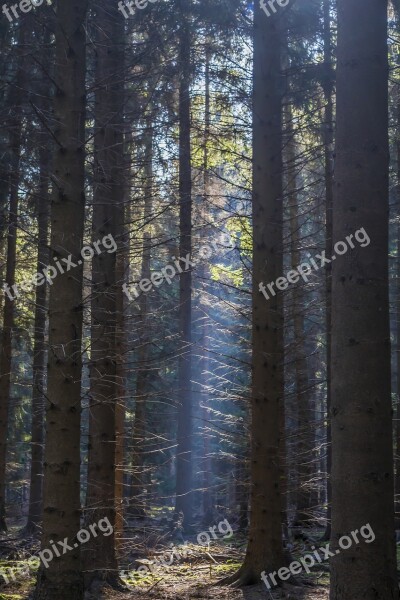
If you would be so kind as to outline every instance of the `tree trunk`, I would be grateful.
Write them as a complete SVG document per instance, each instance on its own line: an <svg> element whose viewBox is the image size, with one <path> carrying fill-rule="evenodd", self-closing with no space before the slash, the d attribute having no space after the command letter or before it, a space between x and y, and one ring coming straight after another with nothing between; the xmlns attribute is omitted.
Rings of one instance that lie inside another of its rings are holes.
<svg viewBox="0 0 400 600"><path fill-rule="evenodd" d="M212 463L209 432L204 430L208 425L210 414L208 407L210 401L208 392L209 386L208 375L210 367L210 360L208 348L211 325L209 315L209 304L205 298L201 303L202 296L207 296L207 283L211 278L209 269L206 262L202 262L198 267L198 274L200 291L199 298L199 316L198 325L200 329L198 354L199 374L198 394L201 418L203 425L202 437L203 443L203 455L200 468L203 472L202 506L203 520L205 526L214 522L214 509L212 495ZM205 83L204 146L203 168L204 172L203 180L204 194L200 200L202 204L200 208L201 223L200 240L206 244L211 232L207 224L210 219L211 195L211 179L209 167L209 149L211 129L211 75L210 71L212 54L211 39L207 37L205 53Z"/></svg>
<svg viewBox="0 0 400 600"><path fill-rule="evenodd" d="M395 426L395 446L396 450L395 473L395 529L400 530L400 222L397 227L397 308L396 312L397 320L396 358L397 374L397 404ZM400 137L397 143L398 179L398 200L400 200Z"/></svg>
<svg viewBox="0 0 400 600"><path fill-rule="evenodd" d="M32 414L31 437L31 460L29 510L26 528L26 533L33 533L37 532L42 522L44 442L45 400L46 351L45 336L47 312L47 286L36 286L33 364ZM49 176L51 157L51 142L47 129L43 125L39 138L39 164L40 171L37 203L38 241L37 272L42 271L49 263L48 237L50 204L49 189ZM48 87L48 82L44 82L38 101L43 116L50 113L50 97ZM50 64L50 55L48 50L50 39L50 30L44 28L43 45L44 49L43 60L45 71L48 72Z"/></svg>
<svg viewBox="0 0 400 600"><path fill-rule="evenodd" d="M24 65L23 50L26 38L27 23L25 19L20 26L18 42L17 71L14 84L10 91L10 106L12 106L12 117L9 124L10 128L9 140L10 150L10 161L9 188L10 198L7 241L7 256L5 286L5 295L3 313L3 325L0 352L0 531L7 531L6 518L6 473L9 409L11 386L12 351L12 337L14 326L14 300L20 295L11 290L15 282L17 232L19 197L20 165L22 132L22 95L24 75Z"/></svg>
<svg viewBox="0 0 400 600"><path fill-rule="evenodd" d="M331 0L324 0L323 10L324 14L324 76L323 85L325 108L323 131L325 174L325 195L326 207L325 244L326 256L330 257L333 253L332 232L333 188L333 148L334 134L333 111L333 80L334 76L332 64L331 37L330 10ZM330 410L331 412L331 362L332 358L331 351L332 336L331 332L332 274L331 265L326 265L325 275L326 279L325 287L326 291L326 388L327 392L326 401L327 422L326 435L326 470L327 474L326 493L327 508L326 529L324 535L324 540L329 540L331 535L331 500L332 496L331 477L332 455Z"/></svg>
<svg viewBox="0 0 400 600"><path fill-rule="evenodd" d="M132 129L128 119L126 120L123 135L123 158L125 169L122 182L123 190L122 196L123 201L117 215L117 230L120 241L116 261L116 273L117 291L116 304L117 308L116 339L117 362L116 367L117 404L116 409L116 442L115 463L116 467L115 482L115 503L116 507L115 538L117 553L121 546L124 530L124 512L129 500L129 490L126 480L127 457L125 429L127 393L127 358L129 350L129 321L130 311L128 299L124 291L124 285L129 283L130 265L129 261L130 251L130 236L129 229L131 222L131 191L130 187L132 164ZM124 99L124 108L127 106Z"/></svg>
<svg viewBox="0 0 400 600"><path fill-rule="evenodd" d="M146 293L141 293L139 300L139 321L138 330L139 340L137 357L138 361L135 406L135 417L133 433L132 482L130 505L130 515L136 518L145 518L145 498L144 494L145 482L144 470L145 464L146 418L146 407L148 391L148 365L150 341L149 337L148 298ZM141 280L150 280L151 270L151 235L150 231L151 223L153 187L153 139L154 135L150 102L148 117L146 121L146 130L144 142L145 147L144 188L144 211L143 215L144 225L141 275Z"/></svg>
<svg viewBox="0 0 400 600"><path fill-rule="evenodd" d="M42 503L43 481L45 399L46 348L45 339L47 308L47 290L46 285L36 286L33 363L32 418L30 492L28 520L26 528L27 532L36 532L42 521ZM38 247L37 272L42 271L49 263L48 236L50 203L49 194L50 142L44 137L40 151L40 179L38 195Z"/></svg>
<svg viewBox="0 0 400 600"><path fill-rule="evenodd" d="M120 248L116 261L116 268L117 296L116 300L117 312L116 335L116 390L117 394L116 417L115 490L116 519L115 524L115 542L118 551L123 537L124 521L124 486L125 464L125 429L127 376L126 371L127 337L127 322L126 318L127 304L127 299L122 286L128 282L129 258L129 235L126 223L127 204L129 200L129 190L124 176L124 202L118 214L117 230L119 239L121 239ZM130 157L127 166L129 170Z"/></svg>
<svg viewBox="0 0 400 600"><path fill-rule="evenodd" d="M80 433L82 354L82 292L83 270L81 256L83 233L85 197L84 149L85 127L85 39L84 22L87 5L85 0L59 0L57 5L56 32L56 68L55 78L57 89L54 99L54 121L56 125L54 136L57 146L54 156L53 174L54 190L51 211L51 254L56 263L66 266L63 260L70 256L76 266L71 270L55 276L50 287L49 310L49 339L44 484L42 549L50 549L52 545L67 538L73 548L50 562L48 568L41 568L38 574L37 585L34 595L34 600L50 600L56 597L61 600L83 599L83 581L80 560L80 542L75 537L80 528Z"/></svg>
<svg viewBox="0 0 400 600"><path fill-rule="evenodd" d="M396 293L397 293L396 313L397 321L396 344L396 371L397 375L396 406L396 415L394 431L395 433L395 448L396 452L395 469L395 526L396 530L400 530L400 220L397 225L397 269L396 273L397 279ZM397 177L396 196L398 211L400 206L400 95L397 89L396 124L396 149L397 171ZM397 6L393 2L399 31L400 19L400 14Z"/></svg>
<svg viewBox="0 0 400 600"><path fill-rule="evenodd" d="M92 307L91 342L89 437L87 500L86 505L86 520L93 524L107 518L114 529L115 523L116 399L117 395L116 371L117 355L117 303L116 252L104 252L94 254L92 265ZM121 70L123 63L123 20L116 6L110 7L108 0L101 0L97 5L96 76L95 109L94 164L93 225L92 237L93 243L106 237L117 238L117 225L120 221L121 201L124 191L122 170L124 163L123 128L123 99L124 85ZM84 557L86 589L104 582L116 585L118 581L117 563L113 533L107 536L92 537L85 547Z"/></svg>
<svg viewBox="0 0 400 600"><path fill-rule="evenodd" d="M292 311L294 327L294 347L296 394L297 432L296 452L298 476L296 492L296 511L294 522L296 526L305 527L310 526L311 492L310 487L313 474L313 438L311 429L313 419L311 390L308 372L304 316L304 312L306 304L304 294L304 282L300 281L293 288L292 299ZM286 126L287 138L286 149L288 180L287 184L290 220L292 269L296 269L302 263L300 249L301 245L297 195L296 174L296 145L292 122L292 112L289 105L286 111Z"/></svg>
<svg viewBox="0 0 400 600"><path fill-rule="evenodd" d="M184 516L185 528L189 528L192 520L192 431L193 427L192 418L192 302L192 272L189 268L180 275L180 323L181 345L179 359L179 372L177 454L176 502L175 509L177 513L182 512ZM191 67L191 42L189 18L181 7L181 22L179 46L179 63L181 71L179 97L179 187L180 209L180 257L186 257L192 253L192 192L191 169L191 141L190 137L191 117L190 83Z"/></svg>
<svg viewBox="0 0 400 600"><path fill-rule="evenodd" d="M335 178L333 210L333 240L342 241L363 227L372 242L336 257L332 271L332 406L331 411L332 433L332 546L340 552L331 561L331 600L348 600L352 598L370 600L399 599L396 569L394 536L392 414L391 395L388 285L388 122L387 3L373 0L338 0L337 132ZM346 550L339 548L338 542L341 537L361 528L368 523L377 538L371 543L354 543Z"/></svg>
<svg viewBox="0 0 400 600"><path fill-rule="evenodd" d="M136 384L135 417L133 432L132 479L132 486L130 504L130 515L137 518L145 518L145 498L144 494L145 482L144 470L145 464L146 418L146 404L148 392L148 374L149 344L148 299L147 294L141 293L139 300L139 321L138 332L139 336L138 359L138 368ZM144 143L145 147L145 161L144 176L145 182L143 219L144 225L141 280L150 279L151 269L151 235L150 231L151 223L153 188L153 132L152 115L150 114L146 123L146 131Z"/></svg>
<svg viewBox="0 0 400 600"><path fill-rule="evenodd" d="M9 168L7 151L6 136L5 134L1 134L0 141L0 291L0 311L1 319L3 319L4 313L4 299L5 295L3 289L5 281L6 261L7 223L9 185L9 179L8 174ZM0 353L1 351L1 338L0 340ZM3 101L3 96L0 100Z"/></svg>
<svg viewBox="0 0 400 600"><path fill-rule="evenodd" d="M284 88L282 74L282 56L283 34L280 12L267 18L255 2L254 33L253 163L253 326L252 349L253 353L251 448L251 486L249 539L244 563L238 573L225 581L243 585L259 583L261 572L276 571L284 565L282 534L281 445L283 401L283 306L282 295L279 291L267 299L260 290L260 284L274 282L282 275L282 220L282 96Z"/></svg>

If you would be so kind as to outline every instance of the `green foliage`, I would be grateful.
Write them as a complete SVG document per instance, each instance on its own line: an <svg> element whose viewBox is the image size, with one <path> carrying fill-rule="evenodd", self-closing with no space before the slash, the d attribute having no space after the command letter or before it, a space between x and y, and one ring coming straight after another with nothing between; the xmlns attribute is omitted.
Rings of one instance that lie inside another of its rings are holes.
<svg viewBox="0 0 400 600"><path fill-rule="evenodd" d="M238 288L243 284L243 274L242 269L236 269L231 266L227 266L219 264L211 265L210 268L211 280L226 283L232 285Z"/></svg>
<svg viewBox="0 0 400 600"><path fill-rule="evenodd" d="M252 238L251 223L250 218L243 216L236 216L228 219L226 225L227 229L235 240L237 246L242 254L250 258L252 255L253 248L252 247Z"/></svg>

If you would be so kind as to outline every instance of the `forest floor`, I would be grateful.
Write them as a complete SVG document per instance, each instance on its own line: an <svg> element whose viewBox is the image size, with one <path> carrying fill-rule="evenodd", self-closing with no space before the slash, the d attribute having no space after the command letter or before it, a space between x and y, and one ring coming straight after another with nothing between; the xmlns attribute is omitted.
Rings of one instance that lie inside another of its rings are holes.
<svg viewBox="0 0 400 600"><path fill-rule="evenodd" d="M250 586L239 590L215 585L221 577L221 570L224 575L234 571L233 567L221 564L222 569L212 569L210 575L210 564L206 563L198 563L194 568L178 566L164 567L165 571L162 576L151 576L145 578L132 589L122 592L107 589L100 595L87 595L86 600L126 600L130 599L169 600L274 600L282 599L291 600L329 600L328 585L309 587L302 587L286 586L270 592L262 585ZM34 573L28 578L20 579L7 585L0 584L0 600L28 600L35 581Z"/></svg>
<svg viewBox="0 0 400 600"><path fill-rule="evenodd" d="M235 572L241 564L244 554L244 539L235 536L227 540L215 540L207 546L200 546L194 537L188 536L184 546L175 541L176 554L171 554L171 541L160 541L159 534L162 529L154 528L154 522L151 526L131 527L120 546L120 561L124 568L120 571L121 579L128 588L125 592L107 589L93 595L87 594L86 600L124 600L140 598L146 600L221 600L327 600L329 593L329 575L326 568L322 571L314 571L300 582L305 585L294 586L289 585L270 591L262 584L239 589L217 585L219 580ZM22 538L20 526L16 524L10 531L8 536L0 540L0 600L27 600L34 586L36 574L33 569L26 573L15 572L15 580L5 581L1 573L10 574L6 569L17 569L24 565L29 557L38 553L40 549L38 540ZM293 557L301 556L306 550L304 542L298 541L293 549ZM165 558L168 564L160 564L161 557Z"/></svg>
<svg viewBox="0 0 400 600"><path fill-rule="evenodd" d="M167 576L157 585L139 586L134 590L130 590L126 592L119 592L112 590L106 590L102 595L96 595L96 600L133 600L137 599L162 600L274 600L282 599L291 600L329 600L329 590L328 586L304 587L298 587L288 586L269 593L264 586L250 586L239 590L212 585L216 582L201 583L192 579L188 580L183 576L178 578ZM0 600L28 600L34 585L34 578L29 581L17 582L4 588L0 593ZM95 598L88 596L87 600Z"/></svg>
<svg viewBox="0 0 400 600"><path fill-rule="evenodd" d="M327 587L318 587L312 588L306 587L296 588L292 586L277 590L271 593L267 591L265 587L260 585L243 588L238 590L227 587L218 587L208 584L187 581L183 578L174 581L167 578L156 587L141 588L136 591L131 591L127 593L108 592L102 597L106 600L126 600L129 598L136 599L145 597L154 600L267 600L265 599L274 600L282 599L291 600L327 600L329 596L329 592Z"/></svg>
<svg viewBox="0 0 400 600"><path fill-rule="evenodd" d="M122 594L114 591L104 592L103 600L123 600L129 598L135 599L144 598L154 600L274 600L282 599L291 600L327 600L329 595L329 589L327 585L319 585L297 587L288 585L283 588L278 588L272 592L268 591L264 585L255 585L240 589L233 589L229 587L216 585L221 578L235 572L238 566L229 561L222 562L218 565L213 564L209 561L203 560L188 566L179 565L168 567L163 567L163 573L155 576L152 581L142 582L137 585L134 590Z"/></svg>

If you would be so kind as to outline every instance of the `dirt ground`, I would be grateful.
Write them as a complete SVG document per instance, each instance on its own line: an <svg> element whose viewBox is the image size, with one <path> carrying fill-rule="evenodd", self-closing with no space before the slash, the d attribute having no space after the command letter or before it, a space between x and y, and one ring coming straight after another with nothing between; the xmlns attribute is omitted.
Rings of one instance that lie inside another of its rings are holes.
<svg viewBox="0 0 400 600"><path fill-rule="evenodd" d="M252 586L238 590L227 587L222 587L192 582L188 582L184 580L174 582L164 580L152 587L150 585L145 591L143 588L128 592L123 594L111 591L107 592L103 596L105 600L123 600L141 598L147 598L153 600L265 600L276 600L280 599L293 600L328 600L329 592L327 587L299 587L287 586L271 593L263 586Z"/></svg>
<svg viewBox="0 0 400 600"><path fill-rule="evenodd" d="M142 599L157 600L274 600L282 599L291 600L328 600L329 591L326 573L312 573L312 579L308 578L307 583L312 585L303 585L296 587L289 585L269 592L263 584L238 589L217 585L221 578L234 572L240 565L242 557L233 548L231 558L227 547L215 546L208 552L201 552L191 560L187 560L167 566L160 567L151 575L136 579L135 584L128 592L120 593L111 590L105 591L102 597L106 600ZM319 576L324 581L324 585L320 585ZM193 546L194 554L197 548ZM95 600L89 597L85 600Z"/></svg>
<svg viewBox="0 0 400 600"><path fill-rule="evenodd" d="M241 589L236 589L215 585L222 577L234 571L236 566L231 567L222 564L216 565L205 561L194 564L182 564L163 567L161 572L139 579L125 591L117 591L110 589L103 589L102 593L87 594L85 600L128 600L132 599L151 600L276 600L280 599L293 600L328 600L328 585L307 585L296 587L289 585L270 592L262 585L251 586ZM33 572L29 578L21 579L8 585L0 585L0 600L28 600L34 585L35 577Z"/></svg>
<svg viewBox="0 0 400 600"><path fill-rule="evenodd" d="M287 584L270 592L263 584L239 589L235 589L225 586L218 586L218 581L235 572L241 564L244 556L245 539L229 540L229 542L218 541L207 546L199 546L194 537L183 545L177 544L177 550L183 555L171 553L172 544L154 535L154 529L150 534L145 536L137 529L132 529L120 545L120 563L123 569L120 573L122 583L126 586L124 591L117 591L109 588L86 595L85 600L127 600L131 599L154 600L327 600L329 595L329 575L327 571L314 572L296 586ZM36 555L40 549L38 540L24 540L20 533L20 529L16 527L8 538L0 540L0 568L18 568L29 556ZM36 574L33 570L6 584L0 576L0 600L28 600L35 583ZM304 551L303 542L297 542L295 550L300 556ZM174 557L167 565L161 558ZM190 552L185 553L184 548Z"/></svg>

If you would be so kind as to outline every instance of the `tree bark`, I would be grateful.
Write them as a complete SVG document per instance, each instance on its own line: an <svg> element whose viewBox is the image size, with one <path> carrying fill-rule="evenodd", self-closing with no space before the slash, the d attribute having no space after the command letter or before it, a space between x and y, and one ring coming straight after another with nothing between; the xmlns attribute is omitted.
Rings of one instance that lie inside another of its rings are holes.
<svg viewBox="0 0 400 600"><path fill-rule="evenodd" d="M125 429L127 377L126 363L127 347L127 321L126 317L127 305L127 299L122 286L128 282L129 260L129 234L126 223L127 204L130 200L126 176L123 180L124 190L124 201L120 211L118 211L117 224L118 237L121 241L116 261L116 271L117 293L116 304L117 308L116 341L117 362L116 367L116 390L117 394L116 417L115 488L115 503L116 509L115 538L116 548L118 552L123 537L124 523L124 499L125 451ZM131 157L125 166L128 171Z"/></svg>
<svg viewBox="0 0 400 600"><path fill-rule="evenodd" d="M86 518L92 524L107 518L114 529L116 516L115 497L116 418L117 384L117 305L116 252L95 253L92 261L91 338L89 440ZM101 0L97 3L96 12L97 35L96 46L97 61L96 68L94 161L93 229L92 234L93 243L107 236L117 239L117 225L121 220L118 214L122 209L122 200L124 191L122 169L124 164L123 125L123 102L124 82L121 68L123 64L123 18L116 6L110 6L108 0ZM118 584L117 562L113 530L111 535L91 538L84 548L85 588L90 589L99 583Z"/></svg>
<svg viewBox="0 0 400 600"><path fill-rule="evenodd" d="M282 198L283 194L282 175L282 98L284 89L282 73L282 55L283 37L282 16L279 12L267 18L255 2L254 31L253 119L253 267L252 358L251 443L251 486L249 539L244 563L238 573L225 581L240 585L260 583L261 572L276 571L284 565L282 534L281 445L283 402L283 306L282 295L279 291L266 299L259 289L260 283L269 284L282 275L283 266L282 261Z"/></svg>
<svg viewBox="0 0 400 600"><path fill-rule="evenodd" d="M332 457L332 551L340 550L331 561L331 600L347 600L351 598L370 600L399 599L395 558L393 488L393 454L388 287L388 104L387 5L373 0L338 0L337 131L333 213L333 240L343 240L363 226L372 243L364 247L359 246L336 259L332 271L332 405L331 412L333 452ZM354 543L346 550L339 548L338 542L341 537L366 525L370 525L376 537L373 543Z"/></svg>
<svg viewBox="0 0 400 600"><path fill-rule="evenodd" d="M34 600L49 600L56 597L61 600L81 600L83 596L83 580L80 561L80 546L75 537L80 528L80 435L82 352L82 292L83 270L81 256L84 218L85 156L85 40L84 22L87 4L84 0L59 0L57 4L56 27L56 56L54 112L56 127L54 135L57 144L52 175L54 191L51 210L51 258L63 264L62 258L70 257L76 266L71 270L57 275L50 286L49 317L48 387L47 392L42 549L50 549L51 545L67 538L73 549L50 562L48 568L39 569Z"/></svg>
<svg viewBox="0 0 400 600"><path fill-rule="evenodd" d="M192 416L192 273L190 268L180 275L180 324L181 344L178 371L179 388L178 395L178 411L176 499L175 509L177 513L183 512L186 530L190 526L192 519L192 433L193 427ZM181 5L181 26L179 36L179 63L181 71L179 97L179 187L180 209L180 257L185 257L192 254L192 191L191 168L191 110L190 87L191 65L191 42L189 18Z"/></svg>
<svg viewBox="0 0 400 600"><path fill-rule="evenodd" d="M3 287L5 282L6 264L7 221L9 186L9 179L8 175L9 165L8 166L9 159L6 148L6 135L2 135L0 139L0 151L1 155L0 162L0 291L0 312L1 318L3 321L4 311L4 295ZM1 351L1 340L0 338L0 353Z"/></svg>
<svg viewBox="0 0 400 600"><path fill-rule="evenodd" d="M27 20L22 21L18 35L17 62L17 70L14 83L11 88L9 104L12 108L12 116L9 123L10 169L8 176L10 200L8 218L7 251L6 273L5 282L9 292L5 294L3 313L3 325L0 352L0 531L7 531L6 516L6 473L9 409L11 386L12 352L12 343L14 324L14 300L20 295L12 290L15 283L16 255L19 197L20 166L22 134L22 95L24 76L24 67L23 48L25 43L27 30Z"/></svg>
<svg viewBox="0 0 400 600"><path fill-rule="evenodd" d="M198 393L199 403L204 429L208 424L210 417L210 412L208 408L210 400L208 391L209 387L208 375L210 368L210 359L208 348L211 326L209 314L209 304L206 299L207 293L207 283L211 278L209 269L206 262L202 262L198 267L198 274L200 291L199 298L199 310L198 325L200 329L198 356L199 354ZM211 38L207 36L205 52L205 102L204 125L203 187L204 196L199 198L202 204L200 208L201 221L200 242L206 243L211 231L207 224L210 219L211 195L211 174L209 168L209 146L211 138L211 74L212 42ZM203 456L200 467L203 472L202 509L204 526L213 523L214 508L212 494L212 463L209 432L203 430L202 434L203 444ZM202 296L205 297L201 303Z"/></svg>
<svg viewBox="0 0 400 600"><path fill-rule="evenodd" d="M310 526L311 492L310 487L313 474L313 467L312 462L314 446L312 432L313 411L307 359L304 314L305 307L304 282L300 281L293 287L292 302L292 309L294 332L294 347L297 415L296 448L298 478L295 498L296 504L296 511L294 522L295 526L306 527ZM286 128L287 138L286 149L288 180L287 186L289 207L291 242L291 255L292 269L296 269L301 263L300 240L300 225L298 215L298 209L296 175L296 145L293 128L291 107L286 108Z"/></svg>
<svg viewBox="0 0 400 600"><path fill-rule="evenodd" d="M27 533L36 533L39 529L42 522L43 496L44 442L45 438L44 424L45 418L45 406L46 362L47 350L45 342L45 335L47 316L47 290L46 285L36 286L33 362L32 418L31 433L31 460L29 510L27 524L25 529ZM38 241L37 272L41 272L49 263L49 249L48 242L50 207L49 183L51 156L51 141L46 126L42 126L39 137L39 166L40 170L37 203ZM42 115L47 115L50 111L50 96L48 88L48 82L43 82L38 100ZM48 72L50 65L49 45L50 41L50 32L49 28L44 28L43 39L43 59L44 70Z"/></svg>
<svg viewBox="0 0 400 600"><path fill-rule="evenodd" d="M325 175L325 195L326 207L325 244L326 256L330 257L333 253L332 232L333 188L333 146L334 138L333 105L333 96L334 76L332 64L331 35L330 12L331 0L324 0L323 8L324 16L324 75L323 86L325 106L323 129ZM332 325L331 321L332 285L332 272L331 265L326 265L325 277L326 303L326 388L327 392L326 401L327 422L326 435L326 469L327 473L326 488L327 513L324 539L329 541L331 533L331 505L332 493L331 478L332 456L330 410L331 412L331 380L332 362L331 348L332 338L331 329Z"/></svg>
<svg viewBox="0 0 400 600"><path fill-rule="evenodd" d="M396 359L397 375L396 406L395 433L395 447L396 451L395 470L395 529L400 530L400 224L398 224L397 229L397 290L397 308L396 312L397 320ZM398 180L398 202L400 199L400 138L397 142Z"/></svg>
<svg viewBox="0 0 400 600"><path fill-rule="evenodd" d="M33 365L32 417L30 491L28 520L26 528L27 532L36 532L42 521L42 508L44 445L45 395L46 353L45 337L47 310L47 290L46 285L36 287L34 338ZM37 272L42 271L49 263L48 235L50 202L49 193L50 145L49 139L43 138L40 153L40 178L38 196L38 247Z"/></svg>
<svg viewBox="0 0 400 600"><path fill-rule="evenodd" d="M144 494L145 482L145 472L146 411L148 388L149 351L150 347L149 330L149 320L148 316L149 306L147 293L141 293L139 300L139 320L138 331L139 341L137 358L138 362L135 405L135 416L133 432L132 481L130 504L130 515L137 518L145 518L145 498ZM143 216L144 226L141 273L141 280L150 280L151 272L151 235L150 231L151 223L153 188L153 141L154 135L152 119L152 106L150 102L148 118L146 120L146 130L144 140L145 157L144 176L144 209Z"/></svg>

